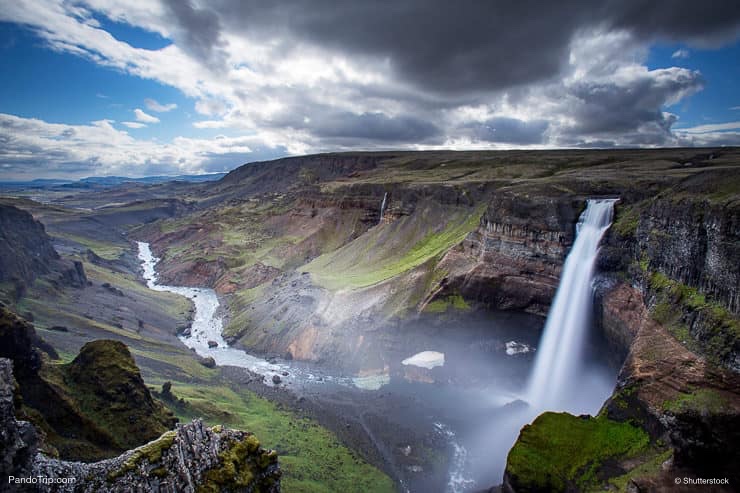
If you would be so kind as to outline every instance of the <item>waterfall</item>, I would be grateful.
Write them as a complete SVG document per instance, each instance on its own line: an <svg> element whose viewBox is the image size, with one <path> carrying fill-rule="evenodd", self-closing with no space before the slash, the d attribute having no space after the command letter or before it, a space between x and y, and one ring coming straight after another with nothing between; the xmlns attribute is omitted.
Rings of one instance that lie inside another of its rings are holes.
<svg viewBox="0 0 740 493"><path fill-rule="evenodd" d="M537 353L534 370L529 380L528 400L535 408L559 411L566 410L573 392L578 390L583 357L582 353L590 322L593 302L592 295L593 272L600 240L611 223L615 199L588 200L586 209L580 217L573 246L565 261L560 282L547 319L543 335Z"/></svg>
<svg viewBox="0 0 740 493"><path fill-rule="evenodd" d="M384 214L386 206L387 197L388 193L386 192L385 191L381 205L380 211L380 215L379 224L382 224Z"/></svg>

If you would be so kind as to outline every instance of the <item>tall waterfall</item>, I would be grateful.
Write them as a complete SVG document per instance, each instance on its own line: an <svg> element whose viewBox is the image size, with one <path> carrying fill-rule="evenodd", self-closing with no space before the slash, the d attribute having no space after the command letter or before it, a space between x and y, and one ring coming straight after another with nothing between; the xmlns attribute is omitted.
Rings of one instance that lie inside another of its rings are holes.
<svg viewBox="0 0 740 493"><path fill-rule="evenodd" d="M551 307L537 354L534 370L529 380L528 400L535 408L560 411L566 410L573 391L578 389L581 372L583 346L587 336L593 304L592 293L593 272L600 240L611 223L615 199L588 200L586 209L580 217L576 232L576 239L563 267L561 280Z"/></svg>
<svg viewBox="0 0 740 493"><path fill-rule="evenodd" d="M383 218L386 206L387 198L388 193L386 192L385 191L381 205L380 211L380 215L379 224L382 224L383 220Z"/></svg>

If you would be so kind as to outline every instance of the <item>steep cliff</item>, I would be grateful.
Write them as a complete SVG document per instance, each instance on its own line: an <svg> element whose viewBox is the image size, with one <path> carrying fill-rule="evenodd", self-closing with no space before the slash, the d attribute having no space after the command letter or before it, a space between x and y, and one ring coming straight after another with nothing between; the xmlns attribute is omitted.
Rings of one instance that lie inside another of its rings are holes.
<svg viewBox="0 0 740 493"><path fill-rule="evenodd" d="M555 460L547 451L556 445L559 436L569 437L579 425L577 418L565 420L557 431L539 419L524 429L508 460L505 486L508 491L574 491L609 486L632 491L689 491L697 486L682 483L676 487L675 478L725 478L730 484L713 484L713 491L730 491L739 480L735 466L740 460L736 444L740 436L740 369L738 354L740 339L737 294L740 287L740 192L732 175L707 170L688 177L652 197L619 203L615 222L605 239L600 260L597 319L619 360L623 360L616 391L597 417L586 421L608 423L614 426L629 423L648 434L650 440L639 447L613 451L605 457L586 457L579 469ZM528 475L520 458L532 455L540 457L537 475ZM577 438L580 450L599 440L595 433Z"/></svg>
<svg viewBox="0 0 740 493"><path fill-rule="evenodd" d="M10 358L14 365L22 404L21 413L41 431L44 450L67 459L92 460L111 456L150 440L172 428L177 421L169 410L152 398L131 355L125 345L117 341L101 340L88 343L82 348L79 355L69 364L52 363L42 350L56 357L56 353L36 334L33 327L2 307L0 322L0 357Z"/></svg>
<svg viewBox="0 0 740 493"><path fill-rule="evenodd" d="M44 276L52 282L75 287L84 287L87 281L82 264L78 261L67 261L60 258L42 224L34 219L32 215L13 206L0 205L0 290L14 299L20 298L25 292L28 286L38 278Z"/></svg>
<svg viewBox="0 0 740 493"><path fill-rule="evenodd" d="M209 189L204 209L189 216L148 226L133 233L151 242L162 262L158 268L163 280L176 284L213 286L228 305L227 334L229 341L256 350L311 360L356 361L366 339L363 329L384 327L423 311L435 303L462 297L472 308L513 309L545 315L557 286L561 265L574 238L576 221L587 197L620 195L624 209L642 207L651 198L700 197L712 193L713 187L726 183L740 161L736 149L697 156L692 150L632 151L352 153L310 156L242 166ZM706 215L705 231L717 231L704 264L682 275L735 310L737 290L728 286L727 274L735 271L736 239L720 239L720 231L732 230L735 219L720 220ZM611 262L632 264L634 241L621 240L613 247L620 252ZM655 262L693 254L671 247L666 255L650 250ZM675 232L686 244L698 244L708 234L686 235ZM656 222L671 216L655 213L649 216ZM641 222L641 227L651 232L658 226ZM649 248L663 248L652 239ZM613 268L628 275L626 266Z"/></svg>
<svg viewBox="0 0 740 493"><path fill-rule="evenodd" d="M17 403L14 399L14 381L11 360L0 358L0 449L0 471L5 479L0 487L0 491L93 492L221 492L279 492L281 473L275 452L264 450L257 439L249 433L216 427L208 428L197 420L165 433L157 439L114 458L92 463L72 462L55 459L37 452L37 432L30 423L16 420ZM36 484L28 483L28 479L37 480Z"/></svg>

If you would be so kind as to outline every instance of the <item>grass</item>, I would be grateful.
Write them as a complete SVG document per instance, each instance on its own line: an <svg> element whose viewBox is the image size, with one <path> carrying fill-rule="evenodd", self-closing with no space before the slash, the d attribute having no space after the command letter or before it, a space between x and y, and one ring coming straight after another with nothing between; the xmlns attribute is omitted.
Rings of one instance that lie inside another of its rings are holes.
<svg viewBox="0 0 740 493"><path fill-rule="evenodd" d="M450 310L456 310L465 311L470 309L470 305L466 302L462 296L458 294L454 294L440 299L437 299L429 303L425 306L424 311L430 313L444 313Z"/></svg>
<svg viewBox="0 0 740 493"><path fill-rule="evenodd" d="M728 400L717 391L709 388L701 388L688 393L683 393L674 399L663 403L664 410L671 412L675 414L689 412L697 413L702 415L709 414L721 414L727 411L729 404Z"/></svg>
<svg viewBox="0 0 740 493"><path fill-rule="evenodd" d="M507 472L512 478L517 490L521 487L523 491L544 491L561 492L574 485L580 490L585 490L598 485L597 471L608 460L618 460L636 456L647 451L650 441L645 431L630 424L613 421L603 416L585 419L565 413L548 413L541 414L531 425L524 426L519 438L509 454L507 462Z"/></svg>
<svg viewBox="0 0 740 493"><path fill-rule="evenodd" d="M627 488L633 478L653 476L659 474L662 469L662 464L672 456L672 450L666 450L656 449L649 452L643 462L639 465L631 469L625 474L608 480L609 485L613 487L618 491L628 491Z"/></svg>
<svg viewBox="0 0 740 493"><path fill-rule="evenodd" d="M379 226L339 250L319 257L303 268L312 274L317 283L330 290L355 289L370 286L397 276L423 264L458 244L472 231L478 226L484 207L474 209L459 209L447 214L437 216L435 222L430 219L437 211L418 211L389 225ZM439 217L447 218L440 228Z"/></svg>
<svg viewBox="0 0 740 493"><path fill-rule="evenodd" d="M640 217L640 209L635 205L631 206L622 207L618 206L616 209L616 217L611 227L612 230L622 237L634 237L636 234Z"/></svg>
<svg viewBox="0 0 740 493"><path fill-rule="evenodd" d="M114 260L119 258L123 252L127 250L129 246L121 246L114 244L100 241L87 237L64 232L56 232L52 235L58 237L72 241L92 250L95 254L104 259L109 260Z"/></svg>
<svg viewBox="0 0 740 493"><path fill-rule="evenodd" d="M658 322L665 326L676 338L690 350L704 354L715 364L720 364L731 357L734 345L740 336L740 320L720 304L709 299L697 289L674 280L659 272L653 272L649 278L649 287L655 298L650 314ZM687 321L694 317L701 320L702 337L692 334Z"/></svg>
<svg viewBox="0 0 740 493"><path fill-rule="evenodd" d="M196 385L185 383L173 382L172 391L178 398L184 398L188 403L184 406L177 406L173 409L181 420L189 420L195 417L201 417L210 425L222 424L254 433L265 448L277 449L281 467L283 471L282 486L284 491L298 493L341 492L395 492L395 486L389 477L363 460L340 443L334 434L310 420L302 418L251 392L244 390L238 392L224 385Z"/></svg>

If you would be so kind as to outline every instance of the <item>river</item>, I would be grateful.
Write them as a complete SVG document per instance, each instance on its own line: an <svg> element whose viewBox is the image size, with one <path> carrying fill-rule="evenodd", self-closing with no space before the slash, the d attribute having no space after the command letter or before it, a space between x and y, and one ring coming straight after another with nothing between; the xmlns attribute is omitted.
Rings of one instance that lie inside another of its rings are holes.
<svg viewBox="0 0 740 493"><path fill-rule="evenodd" d="M280 386L346 414L354 414L361 428L382 455L404 490L413 492L430 491L461 493L486 488L501 482L507 454L521 427L534 417L528 407L521 401L544 322L542 317L513 312L473 313L461 320L450 321L438 316L423 317L409 322L400 330L385 332L370 349L382 354L385 361L391 362L381 375L338 375L320 366L297 361L278 360L274 363L227 345L223 338L218 296L212 289L160 285L157 281L156 265L158 261L147 243L138 242L138 254L147 286L151 289L176 293L191 299L196 309L189 335L180 337L181 341L202 357L212 357L219 366L237 366L263 376L265 385L273 386L273 375L280 376ZM594 409L584 411L593 413L610 392L614 375L598 366ZM444 470L437 475L412 459L439 448L446 456Z"/></svg>

